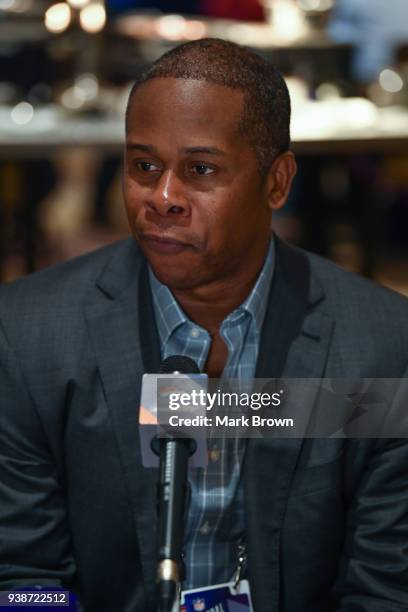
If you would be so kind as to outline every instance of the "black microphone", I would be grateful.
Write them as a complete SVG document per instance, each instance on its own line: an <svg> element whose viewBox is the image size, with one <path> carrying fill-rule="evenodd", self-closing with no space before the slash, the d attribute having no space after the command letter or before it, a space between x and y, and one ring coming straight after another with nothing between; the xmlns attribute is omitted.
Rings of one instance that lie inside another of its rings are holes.
<svg viewBox="0 0 408 612"><path fill-rule="evenodd" d="M187 480L188 458L195 452L196 444L193 439L179 437L175 438L166 433L163 437L157 437L152 440L151 449L158 454L160 462L158 492L158 559L157 578L158 612L174 612L179 610L179 588L183 578L184 569L182 557L185 511L187 495ZM181 356L169 356L161 365L159 372L163 374L199 374L199 368L192 359Z"/></svg>

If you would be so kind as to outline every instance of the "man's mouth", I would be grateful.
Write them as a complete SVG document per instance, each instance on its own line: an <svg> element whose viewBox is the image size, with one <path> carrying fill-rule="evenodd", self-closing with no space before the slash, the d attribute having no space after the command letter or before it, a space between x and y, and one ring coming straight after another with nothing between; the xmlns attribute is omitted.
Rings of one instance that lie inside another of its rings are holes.
<svg viewBox="0 0 408 612"><path fill-rule="evenodd" d="M178 254L193 246L183 242L171 236L166 235L149 233L143 233L139 235L140 240L150 249L158 253L171 254Z"/></svg>

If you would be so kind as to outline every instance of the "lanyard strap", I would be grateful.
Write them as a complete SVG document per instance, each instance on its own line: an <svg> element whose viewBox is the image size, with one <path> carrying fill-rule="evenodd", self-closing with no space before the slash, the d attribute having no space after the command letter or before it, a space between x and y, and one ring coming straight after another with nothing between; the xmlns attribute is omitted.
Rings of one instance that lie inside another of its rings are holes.
<svg viewBox="0 0 408 612"><path fill-rule="evenodd" d="M247 557L246 544L239 541L237 551L237 567L234 578L234 588L236 589L246 569L247 563Z"/></svg>

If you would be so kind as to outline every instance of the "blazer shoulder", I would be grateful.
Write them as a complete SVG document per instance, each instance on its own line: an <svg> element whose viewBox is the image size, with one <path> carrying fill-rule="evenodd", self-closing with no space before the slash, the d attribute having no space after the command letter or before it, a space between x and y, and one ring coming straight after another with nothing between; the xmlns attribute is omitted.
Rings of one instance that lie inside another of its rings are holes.
<svg viewBox="0 0 408 612"><path fill-rule="evenodd" d="M126 265L131 268L141 255L135 242L131 237L75 258L34 273L10 283L6 283L0 286L0 319L3 323L16 321L33 320L34 315L36 320L50 312L62 311L66 313L78 310L92 298L98 278L111 266L113 262L117 262L117 276L129 274ZM123 277L123 284L127 281Z"/></svg>
<svg viewBox="0 0 408 612"><path fill-rule="evenodd" d="M380 317L388 314L403 320L408 330L408 298L404 295L359 275L341 268L335 263L314 254L307 253L312 274L315 274L323 288L331 308L335 310L343 310L346 305L364 315L364 318L376 320Z"/></svg>
<svg viewBox="0 0 408 612"><path fill-rule="evenodd" d="M403 295L360 276L342 269L335 264L315 255L308 254L311 274L323 289L324 296L323 309L335 320L335 344L341 347L341 351L357 363L361 357L361 363L381 357L382 367L378 370L383 377L402 375L408 365L408 299Z"/></svg>
<svg viewBox="0 0 408 612"><path fill-rule="evenodd" d="M324 297L325 308L336 318L343 315L348 316L350 309L367 320L378 321L388 316L392 316L403 324L408 331L408 298L401 294L357 274L346 270L329 260L313 253L288 244L278 239L277 244L277 252L279 263L283 262L286 276L291 278L291 284L299 291L299 287L303 287L302 291L312 303L317 299Z"/></svg>

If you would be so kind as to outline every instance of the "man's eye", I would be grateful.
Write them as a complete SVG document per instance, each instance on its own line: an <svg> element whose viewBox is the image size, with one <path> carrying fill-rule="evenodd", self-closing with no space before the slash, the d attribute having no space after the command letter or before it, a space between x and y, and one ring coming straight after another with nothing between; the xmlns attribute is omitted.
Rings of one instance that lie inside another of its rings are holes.
<svg viewBox="0 0 408 612"><path fill-rule="evenodd" d="M194 172L199 175L204 176L214 173L214 169L209 166L205 164L197 164L193 166L193 168Z"/></svg>
<svg viewBox="0 0 408 612"><path fill-rule="evenodd" d="M140 170L145 173L150 173L158 170L158 166L152 163L148 162L145 162L141 161L143 162L138 162L136 163L136 167Z"/></svg>

